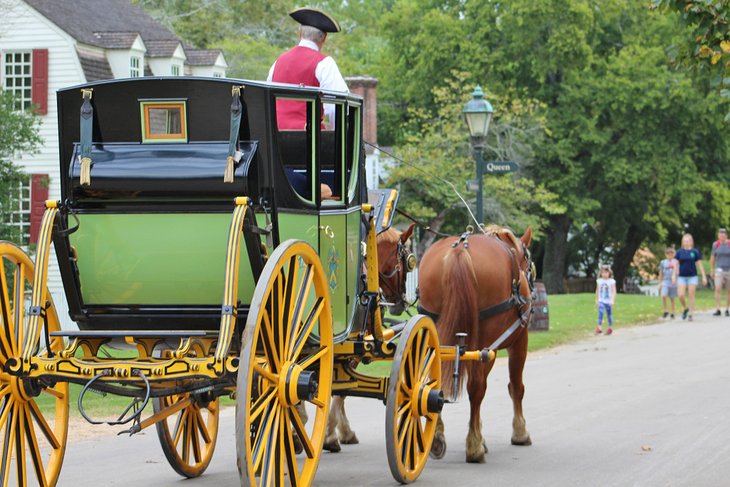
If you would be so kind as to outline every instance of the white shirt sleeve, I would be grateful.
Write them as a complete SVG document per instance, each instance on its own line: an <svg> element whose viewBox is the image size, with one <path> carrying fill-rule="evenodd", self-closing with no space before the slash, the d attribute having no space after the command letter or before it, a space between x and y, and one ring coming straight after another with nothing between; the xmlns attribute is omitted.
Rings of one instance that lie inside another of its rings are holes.
<svg viewBox="0 0 730 487"><path fill-rule="evenodd" d="M276 60L272 65L270 69L267 77L267 81L270 82L272 81L273 77L274 69L276 64Z"/></svg>
<svg viewBox="0 0 730 487"><path fill-rule="evenodd" d="M327 90L345 92L345 93L349 92L347 85L339 70L337 65L333 58L328 56L318 63L315 70L315 75L320 84L320 88Z"/></svg>

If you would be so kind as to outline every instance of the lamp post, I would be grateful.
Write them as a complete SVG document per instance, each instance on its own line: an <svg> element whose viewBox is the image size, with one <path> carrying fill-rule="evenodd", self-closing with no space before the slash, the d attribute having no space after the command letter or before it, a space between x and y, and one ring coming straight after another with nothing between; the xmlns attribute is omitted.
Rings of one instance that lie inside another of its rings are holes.
<svg viewBox="0 0 730 487"><path fill-rule="evenodd" d="M485 140L493 113L493 109L490 103L484 97L484 93L478 84L472 94L472 99L466 103L462 112L468 128L476 166L476 172L478 188L476 202L477 209L476 216L479 225L483 225L483 187L484 163L482 155Z"/></svg>

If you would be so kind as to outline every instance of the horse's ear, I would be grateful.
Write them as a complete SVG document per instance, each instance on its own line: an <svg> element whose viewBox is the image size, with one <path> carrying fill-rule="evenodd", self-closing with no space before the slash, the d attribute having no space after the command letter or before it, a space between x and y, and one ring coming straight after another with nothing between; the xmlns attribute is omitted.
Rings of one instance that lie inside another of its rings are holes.
<svg viewBox="0 0 730 487"><path fill-rule="evenodd" d="M529 226L520 239L525 247L529 247L532 237L532 230Z"/></svg>
<svg viewBox="0 0 730 487"><path fill-rule="evenodd" d="M415 223L413 223L401 234L400 239L402 243L404 243L410 238L413 232L415 227Z"/></svg>

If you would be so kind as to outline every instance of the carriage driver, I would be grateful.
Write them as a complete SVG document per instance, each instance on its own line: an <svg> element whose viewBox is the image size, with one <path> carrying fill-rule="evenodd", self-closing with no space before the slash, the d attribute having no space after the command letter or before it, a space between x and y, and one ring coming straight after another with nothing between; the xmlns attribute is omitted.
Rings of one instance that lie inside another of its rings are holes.
<svg viewBox="0 0 730 487"><path fill-rule="evenodd" d="M339 32L340 27L336 20L329 15L319 10L311 8L299 8L288 13L292 18L301 24L299 30L299 44L281 55L274 63L270 69L267 80L277 82L316 87L332 91L349 92L348 87L333 58L319 52L327 39L327 34ZM283 130L304 130L306 123L306 111L304 103L288 100L278 100L277 105L278 129ZM334 122L334 105L324 105L324 116L327 121Z"/></svg>
<svg viewBox="0 0 730 487"><path fill-rule="evenodd" d="M292 18L301 24L299 30L299 44L281 55L270 68L267 81L317 87L332 91L349 92L347 85L332 57L324 55L320 51L326 40L328 33L335 33L341 31L337 21L329 15L319 10L311 8L299 8L288 13ZM305 130L307 121L305 102L290 100L276 100L277 125L279 130ZM335 108L333 104L324 104L322 113L324 120L329 121L330 125L334 124ZM327 184L321 183L321 199L335 199L331 189ZM286 174L294 186L302 185L301 176L294 173Z"/></svg>

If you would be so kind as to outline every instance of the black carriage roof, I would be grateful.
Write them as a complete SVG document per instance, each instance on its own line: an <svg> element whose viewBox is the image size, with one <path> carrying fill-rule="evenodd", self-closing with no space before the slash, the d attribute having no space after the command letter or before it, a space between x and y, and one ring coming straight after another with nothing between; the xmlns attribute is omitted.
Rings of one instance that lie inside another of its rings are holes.
<svg viewBox="0 0 730 487"><path fill-rule="evenodd" d="M82 103L82 90L91 88L93 112L93 145L106 146L113 144L145 144L143 133L143 117L140 106L144 103L183 101L187 128L185 137L176 144L189 145L214 142L227 147L230 138L232 87L243 87L241 94L245 112L240 131L241 140L257 141L260 157L271 159L267 147L274 133L273 122L274 96L300 97L362 105L362 98L356 95L288 84L227 78L193 77L142 77L128 79L99 81L60 89L57 94L59 123L60 163L62 179L62 198L67 199L71 193L71 181L74 175L73 161L80 142L80 111Z"/></svg>

